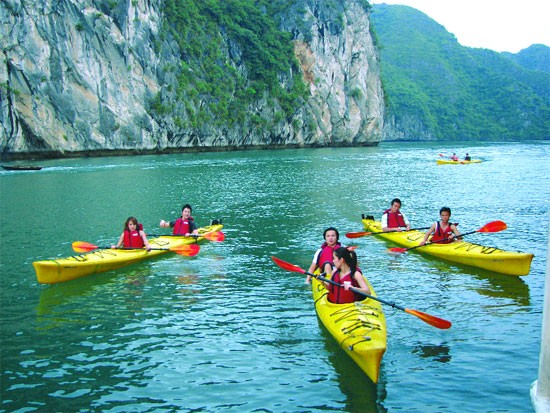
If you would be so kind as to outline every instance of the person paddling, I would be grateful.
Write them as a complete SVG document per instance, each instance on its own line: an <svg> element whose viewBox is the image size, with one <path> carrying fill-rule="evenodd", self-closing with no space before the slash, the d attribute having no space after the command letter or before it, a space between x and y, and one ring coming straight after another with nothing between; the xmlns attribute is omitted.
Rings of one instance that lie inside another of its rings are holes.
<svg viewBox="0 0 550 413"><path fill-rule="evenodd" d="M327 299L331 302L338 304L351 303L355 301L361 301L365 299L364 295L358 294L349 288L353 287L370 296L371 292L366 282L362 273L357 264L357 255L351 248L339 247L333 252L333 262L335 269L332 275L331 280L339 284L337 285L323 281L329 292Z"/></svg>
<svg viewBox="0 0 550 413"><path fill-rule="evenodd" d="M190 204L185 204L182 208L181 217L175 220L169 222L161 219L159 226L162 228L173 228L173 235L181 235L183 236L198 235L198 228L191 214L192 212L192 208Z"/></svg>
<svg viewBox="0 0 550 413"><path fill-rule="evenodd" d="M410 230L410 224L408 220L405 216L400 210L402 202L398 198L394 198L391 202L391 207L383 212L381 220L382 232L394 232L406 230Z"/></svg>
<svg viewBox="0 0 550 413"><path fill-rule="evenodd" d="M451 216L451 209L447 207L442 207L439 212L441 220L434 223L426 233L420 245L424 245L428 242L428 238L433 234L433 235L430 241L432 243L436 242L441 244L450 243L454 241L460 237L460 233L455 224L450 223L449 220Z"/></svg>
<svg viewBox="0 0 550 413"><path fill-rule="evenodd" d="M112 245L111 248L126 248L137 249L145 247L149 251L151 248L148 242L147 237L140 225L135 217L129 217L125 222L124 229L116 245Z"/></svg>
<svg viewBox="0 0 550 413"><path fill-rule="evenodd" d="M316 252L308 271L309 273L313 273L318 268L324 273L330 276L332 274L333 254L335 249L341 246L339 239L339 233L337 229L333 227L327 227L322 234L325 241ZM306 277L306 283L310 282L312 276L308 275Z"/></svg>

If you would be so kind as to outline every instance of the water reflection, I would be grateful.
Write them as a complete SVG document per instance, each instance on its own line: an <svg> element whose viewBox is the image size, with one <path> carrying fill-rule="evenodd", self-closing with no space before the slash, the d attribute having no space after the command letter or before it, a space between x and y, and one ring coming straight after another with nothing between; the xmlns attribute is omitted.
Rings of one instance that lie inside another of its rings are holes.
<svg viewBox="0 0 550 413"><path fill-rule="evenodd" d="M424 358L443 363L447 363L451 361L450 349L448 345L444 344L437 345L417 343L412 349L412 353L418 355L422 358Z"/></svg>
<svg viewBox="0 0 550 413"><path fill-rule="evenodd" d="M342 392L346 397L344 411L354 412L377 413L388 412L382 405L385 393L383 381L380 381L378 385L372 382L368 377L339 346L338 344L319 320L317 320L321 334L324 338L325 348L328 354L328 358L338 377L338 384Z"/></svg>
<svg viewBox="0 0 550 413"><path fill-rule="evenodd" d="M431 262L435 269L440 272L442 279L450 280L453 276L472 276L478 283L464 282L463 286L468 286L482 295L493 298L501 298L511 300L515 304L522 307L526 307L530 306L530 293L529 288L522 277L499 274L487 270L451 264L429 257L423 257Z"/></svg>

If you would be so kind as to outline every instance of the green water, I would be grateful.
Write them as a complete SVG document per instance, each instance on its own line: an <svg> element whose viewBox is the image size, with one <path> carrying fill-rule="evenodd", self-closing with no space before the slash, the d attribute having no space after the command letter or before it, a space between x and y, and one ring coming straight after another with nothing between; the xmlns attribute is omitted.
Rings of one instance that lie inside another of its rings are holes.
<svg viewBox="0 0 550 413"><path fill-rule="evenodd" d="M13 412L310 412L333 411L356 412L531 412L529 386L537 379L547 247L550 182L550 146L544 142L516 144L482 144L433 147L427 144L384 144L377 148L354 148L188 154L157 156L53 160L44 162L41 172L0 172L0 218L1 354L0 411ZM339 347L318 322L308 288L301 275L280 270L270 259L271 254L307 268L325 227L336 226L342 233L361 230L361 213L379 216L395 195L403 200L403 210L415 226L429 226L441 206L450 206L462 232L474 230L496 218L508 223L508 231L472 235L468 240L505 249L531 252L536 254L528 277L504 276L438 261L413 253L398 256L387 254L388 243L372 238L342 241L357 245L360 264L381 298L453 321L451 330L439 330L402 311L385 308L388 325L388 348L382 363L380 382L375 386ZM204 244L196 257L169 256L58 285L38 285L31 263L36 260L72 255L71 241L82 240L102 245L116 242L127 216L136 215L149 233L159 233L158 221L174 218L188 201L200 226L223 216L225 242ZM483 159L481 164L436 166L437 154L455 152Z"/></svg>

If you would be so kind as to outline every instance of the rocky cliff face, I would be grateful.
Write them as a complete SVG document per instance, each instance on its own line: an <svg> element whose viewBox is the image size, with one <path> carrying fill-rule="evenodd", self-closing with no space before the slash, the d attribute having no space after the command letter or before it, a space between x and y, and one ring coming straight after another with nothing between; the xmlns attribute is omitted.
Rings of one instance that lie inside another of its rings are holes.
<svg viewBox="0 0 550 413"><path fill-rule="evenodd" d="M278 99L263 95L247 108L246 117L230 125L191 122L185 115L190 109L177 111L187 105L200 106L204 101L173 102L177 81L168 69L173 65L182 65L177 43L161 32L163 16L161 2L150 0L133 0L114 2L98 0L3 0L0 6L1 41L0 80L0 152L4 159L34 156L73 156L81 154L94 154L180 150L219 150L250 147L350 145L376 145L381 139L384 106L377 55L369 30L369 20L364 1L349 0L337 5L327 6L324 1L297 1L281 18L281 27L294 35L294 49L309 91L308 97L287 117L276 116ZM225 60L238 71L246 74L239 45L225 37ZM150 107L154 99L169 101L175 112L159 114ZM278 82L287 82L296 74L285 74Z"/></svg>

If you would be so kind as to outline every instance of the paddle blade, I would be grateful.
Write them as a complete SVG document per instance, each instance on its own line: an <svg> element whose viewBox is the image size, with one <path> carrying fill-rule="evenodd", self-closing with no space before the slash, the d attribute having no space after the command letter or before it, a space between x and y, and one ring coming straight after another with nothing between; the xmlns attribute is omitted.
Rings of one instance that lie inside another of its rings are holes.
<svg viewBox="0 0 550 413"><path fill-rule="evenodd" d="M82 253L88 252L99 248L98 246L87 242L80 241L76 241L72 243L72 247L75 252Z"/></svg>
<svg viewBox="0 0 550 413"><path fill-rule="evenodd" d="M451 322L429 314L416 310L405 308L404 311L419 318L425 322L437 328L442 329L449 329L452 324Z"/></svg>
<svg viewBox="0 0 550 413"><path fill-rule="evenodd" d="M185 256L194 256L198 254L200 250L200 246L197 244L185 244L187 245L182 245L177 247L171 248L169 250L177 254Z"/></svg>
<svg viewBox="0 0 550 413"><path fill-rule="evenodd" d="M408 249L407 248L393 247L394 248L390 248L386 251L388 252L397 254L406 253Z"/></svg>
<svg viewBox="0 0 550 413"><path fill-rule="evenodd" d="M499 232L507 229L507 225L504 221L496 220L498 221L493 221L488 223L476 231L477 232L488 232L492 233L495 232Z"/></svg>
<svg viewBox="0 0 550 413"><path fill-rule="evenodd" d="M225 235L223 232L219 231L214 231L216 232L211 232L200 235L210 241L219 242L221 242L225 240Z"/></svg>
<svg viewBox="0 0 550 413"><path fill-rule="evenodd" d="M347 238L353 239L358 238L365 236L371 235L373 233L371 232L350 232L345 234Z"/></svg>
<svg viewBox="0 0 550 413"><path fill-rule="evenodd" d="M284 269L289 271L296 272L304 274L306 273L306 271L298 266L284 261L274 256L271 256L272 260L280 267Z"/></svg>

